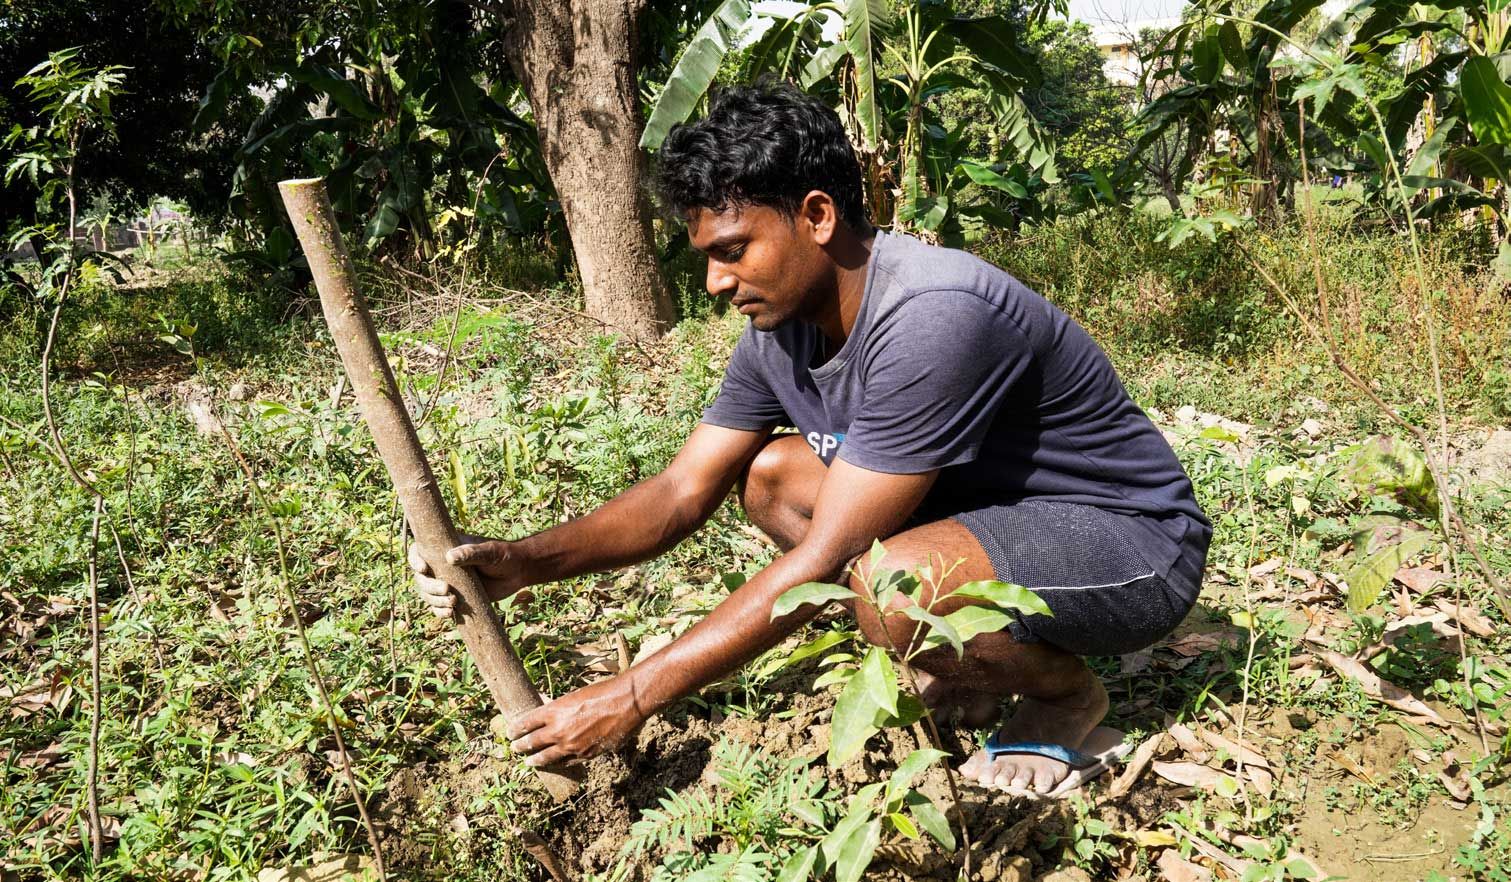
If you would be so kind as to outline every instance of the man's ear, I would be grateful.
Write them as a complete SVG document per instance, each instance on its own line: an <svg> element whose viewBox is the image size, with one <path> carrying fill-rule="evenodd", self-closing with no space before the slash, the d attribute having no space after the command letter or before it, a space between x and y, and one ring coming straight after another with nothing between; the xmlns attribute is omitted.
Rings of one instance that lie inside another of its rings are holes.
<svg viewBox="0 0 1511 882"><path fill-rule="evenodd" d="M814 242L820 246L828 245L833 237L840 222L835 202L826 192L819 190L812 190L804 198L797 213L799 226L804 232L809 234Z"/></svg>

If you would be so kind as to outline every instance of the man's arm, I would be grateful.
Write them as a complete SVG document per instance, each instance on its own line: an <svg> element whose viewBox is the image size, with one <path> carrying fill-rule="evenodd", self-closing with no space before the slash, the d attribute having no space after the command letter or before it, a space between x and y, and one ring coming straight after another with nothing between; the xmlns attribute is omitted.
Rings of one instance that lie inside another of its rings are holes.
<svg viewBox="0 0 1511 882"><path fill-rule="evenodd" d="M770 433L742 431L702 423L696 427L666 470L629 488L589 514L514 543L533 585L618 568L647 560L670 549L705 523L726 497Z"/></svg>
<svg viewBox="0 0 1511 882"><path fill-rule="evenodd" d="M836 458L819 490L811 526L803 541L725 599L711 614L669 645L623 674L574 692L514 720L508 729L515 750L529 755L530 765L547 765L566 759L591 756L615 745L653 713L719 679L771 648L812 618L819 611L810 605L774 622L769 619L778 596L803 582L838 579L849 561L866 551L875 539L896 534L932 486L938 470L914 475L895 475L866 470Z"/></svg>
<svg viewBox="0 0 1511 882"><path fill-rule="evenodd" d="M627 489L588 515L516 541L484 540L462 545L446 552L451 563L476 567L495 601L526 587L622 567L656 557L688 536L711 516L765 442L770 430L752 432L701 424L696 427L666 470ZM448 616L455 597L442 581L429 576L422 555L411 554L422 596L437 614Z"/></svg>

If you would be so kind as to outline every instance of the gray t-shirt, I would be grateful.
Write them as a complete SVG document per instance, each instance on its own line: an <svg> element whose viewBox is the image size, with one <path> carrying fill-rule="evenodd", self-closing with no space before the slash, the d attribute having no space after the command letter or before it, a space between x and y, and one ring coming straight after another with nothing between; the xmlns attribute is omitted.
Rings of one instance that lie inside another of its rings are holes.
<svg viewBox="0 0 1511 882"><path fill-rule="evenodd" d="M807 322L793 321L767 333L748 327L735 348L718 397L702 416L705 423L742 430L794 426L827 464L836 456L867 470L898 474L942 470L922 509L948 511L1031 498L1085 504L1127 514L1140 551L1162 576L1180 559L1183 574L1200 567L1212 529L1195 501L1191 483L1163 436L1129 396L1103 351L1074 320L1004 271L963 251L934 247L907 236L876 233L864 296L854 327L838 354L818 365L821 331Z"/></svg>

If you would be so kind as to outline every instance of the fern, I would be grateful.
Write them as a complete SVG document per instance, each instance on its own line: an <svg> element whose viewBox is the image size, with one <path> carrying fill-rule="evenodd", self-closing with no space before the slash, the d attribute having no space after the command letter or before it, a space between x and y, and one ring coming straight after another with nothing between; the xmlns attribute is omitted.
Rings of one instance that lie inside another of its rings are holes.
<svg viewBox="0 0 1511 882"><path fill-rule="evenodd" d="M825 799L823 782L809 775L805 759L782 760L768 756L740 742L721 740L714 748L711 763L715 785L682 795L669 790L655 808L647 809L632 826L610 880L628 879L630 867L646 864L653 853L662 858L651 875L653 882L676 879L691 882L766 882L774 868L797 847L815 839L838 811Z"/></svg>

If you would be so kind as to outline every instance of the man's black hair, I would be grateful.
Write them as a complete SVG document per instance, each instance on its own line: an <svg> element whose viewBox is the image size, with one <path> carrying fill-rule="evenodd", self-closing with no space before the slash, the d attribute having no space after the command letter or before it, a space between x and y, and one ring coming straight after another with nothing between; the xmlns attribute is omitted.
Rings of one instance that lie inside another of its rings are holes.
<svg viewBox="0 0 1511 882"><path fill-rule="evenodd" d="M665 204L681 216L698 207L720 212L730 207L754 204L776 208L792 219L809 191L822 190L834 200L840 218L855 232L869 232L870 226L864 203L860 166L836 112L788 83L762 81L755 85L728 88L717 95L706 118L672 128L658 155L658 186Z"/></svg>

